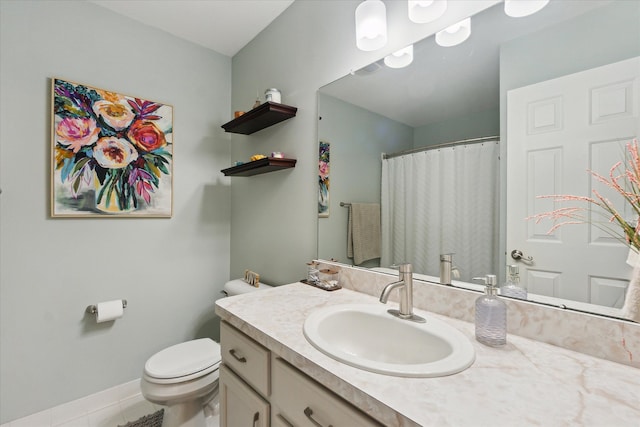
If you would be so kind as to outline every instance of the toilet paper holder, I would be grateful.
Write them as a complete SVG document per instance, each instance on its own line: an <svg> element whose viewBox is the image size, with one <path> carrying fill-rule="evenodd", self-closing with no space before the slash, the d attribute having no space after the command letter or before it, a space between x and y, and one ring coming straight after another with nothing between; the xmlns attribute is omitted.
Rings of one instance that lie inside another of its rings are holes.
<svg viewBox="0 0 640 427"><path fill-rule="evenodd" d="M86 312L90 314L97 315L97 305L90 305L86 307ZM126 299L122 299L122 303L123 309L127 307L127 301Z"/></svg>

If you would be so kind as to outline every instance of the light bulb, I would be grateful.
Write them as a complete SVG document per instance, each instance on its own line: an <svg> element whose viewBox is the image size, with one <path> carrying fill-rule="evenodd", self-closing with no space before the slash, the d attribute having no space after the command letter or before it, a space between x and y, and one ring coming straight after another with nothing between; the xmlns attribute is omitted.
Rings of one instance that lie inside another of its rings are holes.
<svg viewBox="0 0 640 427"><path fill-rule="evenodd" d="M410 21L417 23L426 23L434 21L443 15L447 8L447 0L408 0L408 13Z"/></svg>
<svg viewBox="0 0 640 427"><path fill-rule="evenodd" d="M448 47L457 45L465 41L471 35L471 18L467 18L457 23L452 25L437 33L435 39L437 44L444 47Z"/></svg>
<svg viewBox="0 0 640 427"><path fill-rule="evenodd" d="M402 68L410 65L413 60L413 45L410 45L391 54L385 57L384 60L385 65L391 68Z"/></svg>
<svg viewBox="0 0 640 427"><path fill-rule="evenodd" d="M461 26L461 25L459 22L448 27L443 31L445 31L450 34L454 34L460 30Z"/></svg>
<svg viewBox="0 0 640 427"><path fill-rule="evenodd" d="M507 15L513 17L523 17L531 15L539 11L548 4L549 0L505 0L505 4L504 8Z"/></svg>
<svg viewBox="0 0 640 427"><path fill-rule="evenodd" d="M386 8L384 4L381 0L366 0L357 7L355 12L356 30L356 44L358 48L364 51L370 51L378 49L384 46L387 41L386 12Z"/></svg>

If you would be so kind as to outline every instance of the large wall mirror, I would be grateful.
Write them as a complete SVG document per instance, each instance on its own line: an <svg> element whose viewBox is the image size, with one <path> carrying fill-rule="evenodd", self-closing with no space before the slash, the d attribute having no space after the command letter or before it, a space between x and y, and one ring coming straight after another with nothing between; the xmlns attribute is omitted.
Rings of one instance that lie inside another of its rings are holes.
<svg viewBox="0 0 640 427"><path fill-rule="evenodd" d="M390 68L382 59L319 89L318 139L329 158L329 189L318 222L318 258L388 272L393 263L411 262L416 272L437 281L441 254L451 253L460 276L456 286L475 277L495 273L503 283L508 265L518 265L521 280L528 288L530 300L619 317L632 268L626 263L629 248L591 223L562 226L550 233L553 223L538 223L525 217L559 207L550 200L537 197L546 194L588 195L595 188L618 204L617 195L595 184L587 169L608 175L610 167L624 157L626 144L640 135L640 1L552 1L538 13L524 18L507 17L502 3L471 17L471 37L454 47L441 47L432 36L413 45L413 63L403 68ZM348 243L349 221L350 204L379 204L381 220L380 252L357 257ZM637 220L631 211L626 213L629 223Z"/></svg>

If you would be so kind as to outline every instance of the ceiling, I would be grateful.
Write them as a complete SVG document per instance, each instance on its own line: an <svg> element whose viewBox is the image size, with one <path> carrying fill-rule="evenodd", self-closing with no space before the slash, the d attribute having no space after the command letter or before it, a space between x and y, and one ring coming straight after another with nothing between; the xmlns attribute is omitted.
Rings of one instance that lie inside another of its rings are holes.
<svg viewBox="0 0 640 427"><path fill-rule="evenodd" d="M414 127L442 121L449 117L459 117L469 114L498 108L498 61L499 45L505 41L562 21L575 14L606 4L612 0L572 1L553 1L540 12L530 17L515 19L506 18L502 3L474 17L472 37L461 45L451 48L437 47L431 37L415 45L414 65L403 69L389 69L378 63L364 69L376 72L360 71L322 88L323 92ZM86 0L143 23L228 56L233 56L290 6L294 0Z"/></svg>
<svg viewBox="0 0 640 427"><path fill-rule="evenodd" d="M219 53L232 57L292 4L294 0L86 0L152 27L168 32L178 37L213 50Z"/></svg>

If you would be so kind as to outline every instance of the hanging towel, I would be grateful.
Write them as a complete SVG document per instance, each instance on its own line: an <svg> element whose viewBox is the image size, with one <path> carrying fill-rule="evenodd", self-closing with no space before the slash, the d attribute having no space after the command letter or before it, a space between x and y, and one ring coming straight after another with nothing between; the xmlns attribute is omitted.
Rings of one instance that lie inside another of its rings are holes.
<svg viewBox="0 0 640 427"><path fill-rule="evenodd" d="M627 263L633 267L633 273L626 292L624 304L622 308L623 317L632 320L636 322L640 322L640 258L634 250L630 249L629 256Z"/></svg>
<svg viewBox="0 0 640 427"><path fill-rule="evenodd" d="M347 256L354 259L354 264L358 265L368 260L380 258L381 254L381 237L380 204L352 203L349 211L347 245Z"/></svg>

